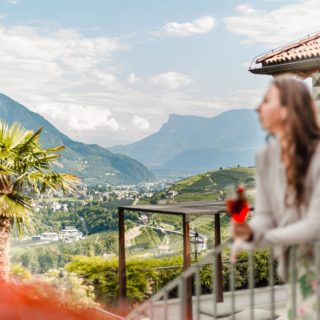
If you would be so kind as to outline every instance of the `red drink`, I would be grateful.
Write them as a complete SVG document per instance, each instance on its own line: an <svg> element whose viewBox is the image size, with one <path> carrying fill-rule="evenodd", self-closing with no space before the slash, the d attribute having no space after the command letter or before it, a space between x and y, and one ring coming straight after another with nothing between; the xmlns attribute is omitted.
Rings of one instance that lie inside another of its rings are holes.
<svg viewBox="0 0 320 320"><path fill-rule="evenodd" d="M245 190L243 186L238 186L236 189L236 197L234 198L227 199L226 202L228 212L230 213L233 220L239 223L243 223L245 220L250 209L249 204L245 196Z"/></svg>

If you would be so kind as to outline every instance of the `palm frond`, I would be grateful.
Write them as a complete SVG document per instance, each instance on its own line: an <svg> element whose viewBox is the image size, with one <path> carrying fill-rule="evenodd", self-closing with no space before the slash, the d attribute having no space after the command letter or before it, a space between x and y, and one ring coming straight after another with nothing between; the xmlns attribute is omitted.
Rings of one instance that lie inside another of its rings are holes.
<svg viewBox="0 0 320 320"><path fill-rule="evenodd" d="M10 148L14 148L21 143L22 143L25 138L26 134L30 132L31 131L26 131L22 126L22 125L16 122L15 122L10 126L9 127L6 123L0 122L0 145L3 147Z"/></svg>
<svg viewBox="0 0 320 320"><path fill-rule="evenodd" d="M6 165L4 165L0 163L0 174L6 175L15 174L15 170L12 168Z"/></svg>
<svg viewBox="0 0 320 320"><path fill-rule="evenodd" d="M63 189L66 191L72 191L78 186L82 184L82 183L78 176L71 174L64 173L60 173L60 175L62 179Z"/></svg>
<svg viewBox="0 0 320 320"><path fill-rule="evenodd" d="M60 156L57 152L63 150L65 146L58 146L45 149L40 144L40 138L43 128L41 128L36 131L26 130L19 124L15 123L10 126L3 122L0 122L0 215L10 218L14 224L22 232L25 226L30 227L31 223L30 217L31 213L31 199L23 194L33 192L44 193L47 189L56 190L62 189L64 191L74 190L76 186L80 184L80 180L75 175L63 173L59 173L54 170L54 166Z"/></svg>
<svg viewBox="0 0 320 320"><path fill-rule="evenodd" d="M4 145L0 145L0 159L2 159L8 157L10 154L10 149L9 149L5 146Z"/></svg>
<svg viewBox="0 0 320 320"><path fill-rule="evenodd" d="M0 195L0 215L13 219L18 218L25 218L30 212L31 206L30 201L27 197L23 197L16 194L17 195L11 195L4 194Z"/></svg>
<svg viewBox="0 0 320 320"><path fill-rule="evenodd" d="M65 146L61 145L59 146L54 147L50 148L47 148L46 151L48 153L60 151L65 149Z"/></svg>
<svg viewBox="0 0 320 320"><path fill-rule="evenodd" d="M57 154L53 154L49 155L45 154L40 154L42 155L36 154L38 155L30 156L26 159L20 159L19 162L20 165L23 165L30 170L36 169L39 170L49 169L54 165L56 164L56 160L60 158L61 156Z"/></svg>
<svg viewBox="0 0 320 320"><path fill-rule="evenodd" d="M43 129L43 127L41 127L35 132L30 131L25 134L23 143L19 145L19 148L22 150L19 152L22 152L31 144L35 142L37 143L40 135L42 133Z"/></svg>
<svg viewBox="0 0 320 320"><path fill-rule="evenodd" d="M13 187L11 183L10 182L10 177L7 175L0 174L0 195L1 193L6 194L10 194L12 191Z"/></svg>
<svg viewBox="0 0 320 320"><path fill-rule="evenodd" d="M17 232L19 237L21 237L26 234L30 234L34 233L34 226L32 222L32 214L30 213L29 215L22 217L17 217L13 218L12 223L13 227Z"/></svg>
<svg viewBox="0 0 320 320"><path fill-rule="evenodd" d="M74 175L70 174L61 173L53 172L45 172L38 170L26 173L24 176L19 177L16 182L17 185L25 179L28 181L28 185L33 188L36 192L41 193L45 193L49 189L55 191L61 189L64 191L71 191L75 189L80 183L80 181L78 177Z"/></svg>
<svg viewBox="0 0 320 320"><path fill-rule="evenodd" d="M29 232L33 232L32 216L32 212L31 199L16 193L17 194L3 195L0 196L0 215L4 216L10 219L13 227L17 230L19 237Z"/></svg>

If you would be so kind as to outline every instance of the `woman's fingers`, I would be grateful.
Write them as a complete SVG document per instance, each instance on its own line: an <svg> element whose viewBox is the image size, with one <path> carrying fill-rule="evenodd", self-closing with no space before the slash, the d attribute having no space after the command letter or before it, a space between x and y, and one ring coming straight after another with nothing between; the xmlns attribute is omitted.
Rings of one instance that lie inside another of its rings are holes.
<svg viewBox="0 0 320 320"><path fill-rule="evenodd" d="M247 223L245 222L240 224L238 223L232 222L231 227L231 233L234 238L239 238L245 240L249 239L251 235L251 229Z"/></svg>

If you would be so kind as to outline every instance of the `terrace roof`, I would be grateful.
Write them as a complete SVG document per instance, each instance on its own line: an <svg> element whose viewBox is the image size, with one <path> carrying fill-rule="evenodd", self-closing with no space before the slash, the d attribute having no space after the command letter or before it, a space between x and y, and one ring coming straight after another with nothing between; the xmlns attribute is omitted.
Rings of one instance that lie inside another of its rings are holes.
<svg viewBox="0 0 320 320"><path fill-rule="evenodd" d="M119 207L119 209L134 211L156 213L170 214L175 215L185 216L188 218L193 215L210 215L222 212L226 212L226 205L224 201L195 201L193 202L184 202L172 204L158 205L160 204L150 205L124 206Z"/></svg>
<svg viewBox="0 0 320 320"><path fill-rule="evenodd" d="M270 51L255 58L250 67L249 71L255 74L264 74L275 75L288 72L294 73L303 78L310 76L313 73L320 70L320 32L310 35L309 35L291 43Z"/></svg>
<svg viewBox="0 0 320 320"><path fill-rule="evenodd" d="M221 242L220 219L220 213L226 212L226 205L224 201L195 201L193 202L186 202L173 204L159 205L160 204L151 205L122 206L118 207L119 227L119 301L121 305L125 305L126 301L127 288L126 281L125 226L124 220L125 218L125 211L135 211L148 213L157 213L181 216L182 220L183 255L183 267L185 271L191 264L190 239L189 217L192 215L214 215L214 229L215 247L219 246ZM222 268L222 259L221 254L218 254L216 258L216 272L218 279L216 299L219 303L223 301ZM192 287L189 278L187 286L188 306L187 305L188 314L192 314Z"/></svg>

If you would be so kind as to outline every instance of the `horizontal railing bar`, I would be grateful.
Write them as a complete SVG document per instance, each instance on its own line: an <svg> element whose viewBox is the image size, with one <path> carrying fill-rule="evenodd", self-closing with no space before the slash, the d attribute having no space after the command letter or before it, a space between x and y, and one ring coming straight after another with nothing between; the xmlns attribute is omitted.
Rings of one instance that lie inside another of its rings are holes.
<svg viewBox="0 0 320 320"><path fill-rule="evenodd" d="M206 311L200 309L199 313L206 316L212 317L216 317L217 316L213 313L208 311Z"/></svg>
<svg viewBox="0 0 320 320"><path fill-rule="evenodd" d="M98 312L106 315L109 317L111 317L113 319L119 320L123 320L126 318L117 315L101 308L97 307L93 308Z"/></svg>
<svg viewBox="0 0 320 320"><path fill-rule="evenodd" d="M157 267L142 269L143 270L159 270L174 269L183 268L183 265L179 265L181 266L171 266Z"/></svg>
<svg viewBox="0 0 320 320"><path fill-rule="evenodd" d="M174 269L183 268L183 265L179 265L177 266L170 266L160 267L156 267L141 269L142 270L146 270L144 271L151 270L163 270ZM248 262L246 261L248 260L244 258L242 259L237 259L237 264L244 263ZM214 263L211 262L207 262L209 263L202 264L200 265L201 267L208 266L212 265ZM231 260L229 259L225 259L221 261L224 264L231 263ZM195 263L197 264L193 264L190 266L199 266L199 263ZM208 253L208 254L213 256L215 254L212 252Z"/></svg>

